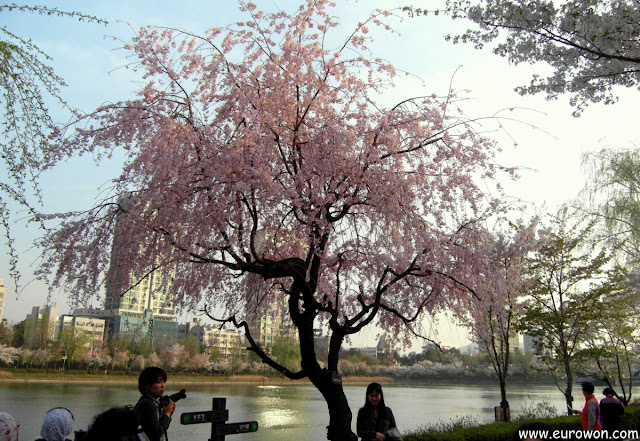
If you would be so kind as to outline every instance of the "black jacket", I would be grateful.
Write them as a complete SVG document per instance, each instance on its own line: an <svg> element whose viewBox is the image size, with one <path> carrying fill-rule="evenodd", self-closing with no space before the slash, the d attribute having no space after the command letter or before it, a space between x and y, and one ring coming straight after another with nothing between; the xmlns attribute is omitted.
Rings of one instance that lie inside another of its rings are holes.
<svg viewBox="0 0 640 441"><path fill-rule="evenodd" d="M137 421L140 426L149 439L149 441L159 441L162 439L166 439L166 432L171 422L171 418L163 413L161 411L158 401L144 394L139 400L135 406L134 411L136 414Z"/></svg>
<svg viewBox="0 0 640 441"><path fill-rule="evenodd" d="M385 407L383 416L379 414L377 419L375 418L373 409L370 410L364 407L359 410L357 418L357 435L364 441L369 441L375 438L377 432L385 434L391 428L396 427L395 419L392 411L389 407Z"/></svg>

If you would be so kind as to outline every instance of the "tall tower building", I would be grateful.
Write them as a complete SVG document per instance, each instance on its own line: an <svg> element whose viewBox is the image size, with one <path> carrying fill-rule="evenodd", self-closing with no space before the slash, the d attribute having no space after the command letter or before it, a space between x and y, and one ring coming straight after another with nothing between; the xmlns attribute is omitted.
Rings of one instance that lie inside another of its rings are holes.
<svg viewBox="0 0 640 441"><path fill-rule="evenodd" d="M247 300L245 307L246 318L252 338L263 348L272 346L275 339L279 337L284 337L297 340L298 336L297 330L289 316L288 309L287 295L281 292L274 296L272 301L265 302L261 300L262 295L261 290L267 288L258 275L247 275L247 283L253 293ZM275 248L286 245L297 244L302 248L304 244L285 232L280 231L278 235L262 230L256 233L256 248L259 253L269 254Z"/></svg>
<svg viewBox="0 0 640 441"><path fill-rule="evenodd" d="M158 279L153 273L121 296L119 290L113 289L107 289L104 308L111 318L110 329L113 336L137 340L151 338L154 344L163 339L177 337L178 333L178 325L176 320L175 309L165 288L159 283Z"/></svg>
<svg viewBox="0 0 640 441"><path fill-rule="evenodd" d="M133 281L131 277L123 275L115 285L106 287L104 310L111 336L133 340L151 339L152 343L156 346L169 339L178 336L178 324L176 320L175 309L165 285L161 281L160 273L153 272L139 282ZM119 230L117 226L112 245L111 260L112 264L123 258L132 258L130 253L120 253L123 250L130 252L133 245L127 243L118 234ZM136 196L132 194L120 199L120 203L125 206Z"/></svg>
<svg viewBox="0 0 640 441"><path fill-rule="evenodd" d="M295 340L298 339L297 329L293 324L289 315L288 310L287 296L283 293L279 293L274 300L267 302L256 302L260 295L258 290L252 298L247 301L245 310L247 323L252 337L258 344L264 348L272 346L276 338L280 337L284 337ZM251 275L249 279L257 280L259 276ZM249 281L250 286L261 286L257 283L252 283Z"/></svg>
<svg viewBox="0 0 640 441"><path fill-rule="evenodd" d="M56 306L33 306L31 314L27 315L25 322L24 335L24 343L27 348L38 348L46 346L48 342L54 339L56 327L58 319Z"/></svg>

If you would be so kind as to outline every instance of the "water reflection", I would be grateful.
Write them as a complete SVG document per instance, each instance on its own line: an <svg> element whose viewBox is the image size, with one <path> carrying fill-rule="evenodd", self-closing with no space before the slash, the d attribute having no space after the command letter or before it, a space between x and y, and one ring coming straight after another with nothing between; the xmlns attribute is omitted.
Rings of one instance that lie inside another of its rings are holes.
<svg viewBox="0 0 640 441"><path fill-rule="evenodd" d="M287 394L287 390L280 386L258 386L257 390L263 393L255 400L255 409L258 414L257 419L264 428L280 428L290 426L297 426L300 422L297 417L304 404L297 401L291 393Z"/></svg>
<svg viewBox="0 0 640 441"><path fill-rule="evenodd" d="M252 384L236 384L180 385L169 382L167 392L172 393L184 386L187 390L187 398L179 402L169 433L169 439L206 440L210 438L210 424L202 424L183 426L179 424L179 413L211 410L213 397L226 397L226 406L229 411L229 422L259 421L259 433L233 435L229 441L298 441L302 439L312 441L325 440L328 415L326 404L321 395L313 386L293 383L289 385L271 386ZM110 407L136 403L139 395L136 384L99 386L95 385L63 384L0 383L0 411L6 411L14 415L21 425L20 439L30 440L38 438L42 417L48 409L61 405L70 408L75 415L76 427L86 429L93 416ZM404 432L439 421L448 421L459 416L473 416L480 422L489 422L493 417L493 408L500 400L498 388L493 385L428 385L420 384L384 386L386 404L393 409L399 428ZM515 415L524 405L547 400L560 410L564 407L562 395L552 386L514 386L509 389L509 401ZM365 386L345 386L345 393L354 415L353 428L357 411L364 403Z"/></svg>

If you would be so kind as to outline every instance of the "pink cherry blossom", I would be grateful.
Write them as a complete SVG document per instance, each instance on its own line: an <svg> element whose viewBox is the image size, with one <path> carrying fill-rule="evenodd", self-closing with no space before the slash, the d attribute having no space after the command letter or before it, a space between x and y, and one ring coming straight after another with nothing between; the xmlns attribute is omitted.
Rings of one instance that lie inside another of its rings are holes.
<svg viewBox="0 0 640 441"><path fill-rule="evenodd" d="M120 176L114 183L113 195L86 212L71 216L41 242L49 250L42 271L54 274L54 285L66 284L79 301L87 301L104 287L122 292L153 271L183 308L206 308L212 317L244 327L249 302L284 305L300 340L301 369L295 373L277 363L248 336L250 348L272 367L292 379L308 377L329 402L331 440L347 439L352 415L340 384L335 381L340 347L346 338L371 325L393 336L398 345L423 332L422 317L447 307L462 312L472 296L471 279L485 261L478 242L486 239L477 226L502 209L489 191L495 175L505 170L492 160L498 146L474 132L469 121L449 110L453 97L413 97L387 109L374 99L394 84L395 68L369 52L366 25L384 27L385 13L377 11L334 50L324 46L325 34L336 28L327 0L307 0L295 15L265 14L262 22L249 19L226 30L215 29L200 37L169 29L143 28L131 46L148 83L134 100L104 106L91 115L69 144L78 152L109 152L122 148L128 157ZM313 330L321 325L331 332L328 365L320 365L313 344ZM239 2L254 18L258 13L252 4Z"/></svg>

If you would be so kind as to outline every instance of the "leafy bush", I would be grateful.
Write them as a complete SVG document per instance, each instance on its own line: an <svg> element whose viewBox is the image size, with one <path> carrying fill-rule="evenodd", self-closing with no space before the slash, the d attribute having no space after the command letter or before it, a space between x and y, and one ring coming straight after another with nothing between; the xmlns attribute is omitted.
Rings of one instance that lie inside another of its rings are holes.
<svg viewBox="0 0 640 441"><path fill-rule="evenodd" d="M424 433L413 432L403 435L404 441L512 441L516 432L525 421L509 422L511 423L497 422L475 427L470 427L471 418L463 418L449 423L442 423L424 428ZM543 418L526 421L542 423L551 427L555 430L560 430L566 433L570 430L581 430L581 419L576 416L564 416L553 418ZM626 430L640 430L640 406L627 406L622 419L622 428ZM447 426L454 430L446 431Z"/></svg>
<svg viewBox="0 0 640 441"><path fill-rule="evenodd" d="M480 426L478 420L469 415L467 416L460 416L456 419L453 419L446 421L441 420L435 423L420 426L414 430L407 433L415 434L428 432L431 433L446 433L461 429L466 429Z"/></svg>
<svg viewBox="0 0 640 441"><path fill-rule="evenodd" d="M518 415L512 418L512 421L519 422L537 419L544 419L555 418L559 416L557 409L555 406L546 401L534 403L531 399L528 403L523 405Z"/></svg>
<svg viewBox="0 0 640 441"><path fill-rule="evenodd" d="M623 429L632 430L640 430L640 406L628 406L624 408L625 412L623 416L621 421Z"/></svg>
<svg viewBox="0 0 640 441"><path fill-rule="evenodd" d="M488 425L466 428L461 428L448 432L430 432L419 434L408 434L403 437L405 441L511 441L512 435L519 425L516 423L493 423Z"/></svg>
<svg viewBox="0 0 640 441"><path fill-rule="evenodd" d="M515 433L524 422L519 421L506 423L502 422L497 422L481 426L465 428L460 428L446 433L438 432L416 433L408 434L403 437L405 441L512 441ZM537 419L532 421L547 424L557 430L578 430L581 428L580 423L580 419L574 416L566 416L562 417L549 419Z"/></svg>

